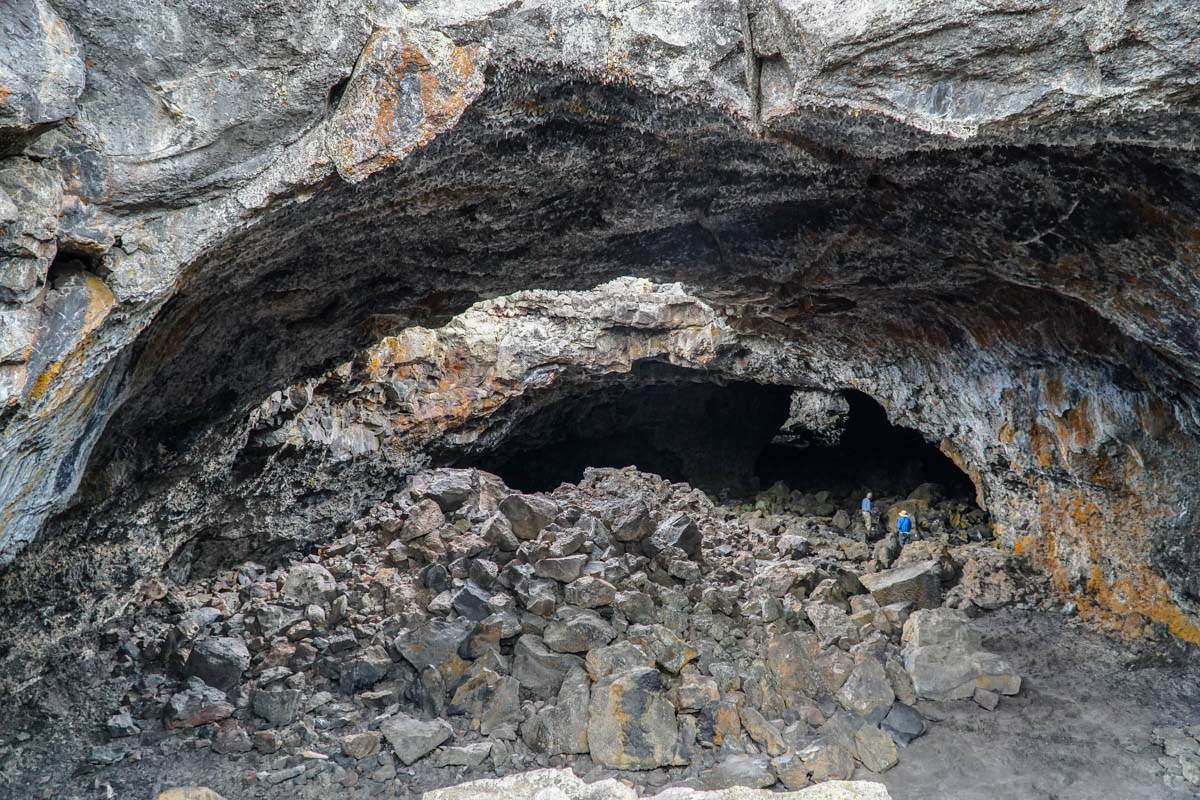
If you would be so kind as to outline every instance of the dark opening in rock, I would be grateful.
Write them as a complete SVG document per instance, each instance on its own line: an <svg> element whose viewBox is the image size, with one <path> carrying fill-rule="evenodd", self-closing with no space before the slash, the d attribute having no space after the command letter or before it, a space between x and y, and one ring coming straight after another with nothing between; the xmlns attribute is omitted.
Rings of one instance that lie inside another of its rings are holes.
<svg viewBox="0 0 1200 800"><path fill-rule="evenodd" d="M809 409L809 418L785 426L785 432L766 447L756 465L756 474L763 487L781 481L792 488L809 491L830 490L837 494L851 494L867 490L889 494L906 494L920 484L930 482L940 484L948 496L972 500L977 493L969 477L935 446L926 441L920 432L891 424L883 407L870 396L856 390L846 390L830 396L843 402L844 417L832 422Z"/></svg>

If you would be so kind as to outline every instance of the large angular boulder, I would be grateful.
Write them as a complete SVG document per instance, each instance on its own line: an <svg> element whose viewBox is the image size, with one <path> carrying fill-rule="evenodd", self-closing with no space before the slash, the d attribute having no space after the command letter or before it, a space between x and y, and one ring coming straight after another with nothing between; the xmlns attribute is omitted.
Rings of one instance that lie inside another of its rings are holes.
<svg viewBox="0 0 1200 800"><path fill-rule="evenodd" d="M788 633L772 637L768 642L766 660L768 667L777 680L785 702L790 708L808 703L823 692L824 681L818 660L821 653L820 642L815 634L798 631Z"/></svg>
<svg viewBox="0 0 1200 800"><path fill-rule="evenodd" d="M380 731L392 747L398 757L406 766L414 763L435 749L453 735L453 729L445 721L438 719L427 721L418 719L402 713L398 713L380 724Z"/></svg>
<svg viewBox="0 0 1200 800"><path fill-rule="evenodd" d="M686 553L689 558L699 561L702 544L702 533L691 518L683 513L676 513L659 524L652 535L642 542L642 551L651 558L669 547L675 547Z"/></svg>
<svg viewBox="0 0 1200 800"><path fill-rule="evenodd" d="M240 682L243 672L248 668L251 659L249 651L244 641L236 637L208 637L194 646L186 663L186 674L200 679L209 686L226 691L230 690Z"/></svg>
<svg viewBox="0 0 1200 800"><path fill-rule="evenodd" d="M478 491L477 482L478 473L473 470L463 469L442 468L419 473L409 478L409 486L412 496L421 499L431 499L438 505L441 511L448 513L455 511L471 500Z"/></svg>
<svg viewBox="0 0 1200 800"><path fill-rule="evenodd" d="M336 581L326 568L318 564L305 563L293 566L289 571L281 590L282 596L296 606L305 606L313 604L321 605L330 600L337 589Z"/></svg>
<svg viewBox="0 0 1200 800"><path fill-rule="evenodd" d="M862 584L881 607L900 602L911 602L915 608L926 609L939 607L941 600L941 577L942 571L937 561L928 560L860 576Z"/></svg>
<svg viewBox="0 0 1200 800"><path fill-rule="evenodd" d="M557 694L566 673L575 666L584 666L584 661L579 656L554 652L548 648L542 637L527 633L519 638L514 647L512 666L512 674L520 683L522 687L539 698L549 700Z"/></svg>
<svg viewBox="0 0 1200 800"><path fill-rule="evenodd" d="M596 683L591 694L588 734L591 757L599 764L610 769L647 770L688 763L679 754L679 732L674 707L667 696L660 673L655 669L640 668L614 674Z"/></svg>
<svg viewBox="0 0 1200 800"><path fill-rule="evenodd" d="M919 697L940 701L972 697L978 688L1006 695L1019 693L1022 678L1001 657L982 649L978 634L971 627L969 621L961 611L940 608L915 612L905 624L903 638L905 642L904 665L912 679L914 689Z"/></svg>
<svg viewBox="0 0 1200 800"><path fill-rule="evenodd" d="M535 752L550 755L588 753L588 728L590 692L590 683L587 672L579 667L574 667L565 675L554 705L545 705L522 729L522 739Z"/></svg>
<svg viewBox="0 0 1200 800"><path fill-rule="evenodd" d="M616 631L594 611L568 606L564 606L555 613L555 619L543 630L543 638L547 647L559 653L585 653L591 649L609 644L616 636Z"/></svg>
<svg viewBox="0 0 1200 800"><path fill-rule="evenodd" d="M513 494L500 501L499 508L501 514L508 520L515 535L521 540L534 540L541 531L557 517L559 510L554 501L548 498L536 495Z"/></svg>
<svg viewBox="0 0 1200 800"><path fill-rule="evenodd" d="M836 695L839 702L844 708L873 723L877 723L883 719L895 700L895 695L882 663L870 658L866 658L857 664Z"/></svg>

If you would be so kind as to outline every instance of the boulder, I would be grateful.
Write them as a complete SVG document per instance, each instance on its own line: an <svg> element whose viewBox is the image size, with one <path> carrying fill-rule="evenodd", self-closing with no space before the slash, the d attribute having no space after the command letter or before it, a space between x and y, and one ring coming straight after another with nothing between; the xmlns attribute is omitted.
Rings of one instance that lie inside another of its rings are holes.
<svg viewBox="0 0 1200 800"><path fill-rule="evenodd" d="M474 625L470 620L460 619L452 622L433 618L419 627L401 630L393 642L393 650L419 671L429 667L437 669L448 684L456 684L467 668L467 664L459 655L459 650L469 638L474 629Z"/></svg>
<svg viewBox="0 0 1200 800"><path fill-rule="evenodd" d="M614 674L596 683L592 690L587 734L592 760L606 768L628 770L647 770L687 763L678 753L678 725L674 708L666 695L660 673L655 669L639 668Z"/></svg>
<svg viewBox="0 0 1200 800"><path fill-rule="evenodd" d="M585 753L589 751L588 732L590 685L587 672L579 667L573 667L564 677L554 705L548 705L540 710L522 729L522 739L535 752L550 755Z"/></svg>
<svg viewBox="0 0 1200 800"><path fill-rule="evenodd" d="M584 554L576 554L574 555L542 558L535 561L533 565L535 574L540 577L553 580L562 583L570 583L580 577L584 566L588 560L588 556Z"/></svg>
<svg viewBox="0 0 1200 800"><path fill-rule="evenodd" d="M403 525L398 532L397 540L403 543L411 542L430 535L442 529L446 523L446 519L440 506L433 499L426 499L418 502L410 510Z"/></svg>
<svg viewBox="0 0 1200 800"><path fill-rule="evenodd" d="M431 759L432 766L436 768L457 766L468 767L479 767L491 754L493 743L488 741L461 746L450 746L438 748L434 753Z"/></svg>
<svg viewBox="0 0 1200 800"><path fill-rule="evenodd" d="M791 708L794 701L798 704L807 702L821 694L824 688L824 681L818 663L821 650L819 640L815 634L797 631L771 637L768 643L766 660L767 665L776 679L786 702Z"/></svg>
<svg viewBox="0 0 1200 800"><path fill-rule="evenodd" d="M470 676L458 687L450 701L449 708L450 713L465 715L473 720L479 720L479 729L481 734L488 736L499 729L520 722L522 715L519 696L520 684L516 678L502 675L490 669L482 668L475 674Z"/></svg>
<svg viewBox="0 0 1200 800"><path fill-rule="evenodd" d="M544 769L522 772L502 778L489 778L425 792L421 800L530 800L535 797L558 800L637 800L637 794L634 789L611 778L587 784L569 769Z"/></svg>
<svg viewBox="0 0 1200 800"><path fill-rule="evenodd" d="M911 602L915 608L926 609L939 607L941 600L941 570L937 561L930 560L873 573L865 574L860 577L862 584L881 607L900 602Z"/></svg>
<svg viewBox="0 0 1200 800"><path fill-rule="evenodd" d="M227 691L238 685L244 672L249 666L251 657L244 641L236 637L209 637L197 643L193 648L186 663L186 675L197 677L212 687Z"/></svg>
<svg viewBox="0 0 1200 800"><path fill-rule="evenodd" d="M607 606L613 603L617 594L615 586L607 581L593 576L583 576L567 585L564 589L564 601L570 605L588 608L595 608Z"/></svg>
<svg viewBox="0 0 1200 800"><path fill-rule="evenodd" d="M613 673L637 667L652 667L656 664L653 655L643 648L629 641L621 640L607 646L594 648L586 654L586 667L592 680L597 681Z"/></svg>
<svg viewBox="0 0 1200 800"><path fill-rule="evenodd" d="M635 499L620 504L611 509L605 516L605 520L609 525L614 539L620 542L635 542L643 540L654 531L654 523L645 504L640 500Z"/></svg>
<svg viewBox="0 0 1200 800"><path fill-rule="evenodd" d="M919 697L936 701L971 698L977 688L1007 695L1019 693L1021 680L1004 659L982 649L979 636L961 611L940 608L915 612L904 625L904 666L912 678L914 690Z"/></svg>
<svg viewBox="0 0 1200 800"><path fill-rule="evenodd" d="M681 549L692 560L699 560L701 556L702 535L692 518L683 513L676 513L659 524L652 535L642 542L642 551L651 558L669 547Z"/></svg>
<svg viewBox="0 0 1200 800"><path fill-rule="evenodd" d="M549 700L557 694L567 671L576 666L584 666L583 660L578 656L554 652L547 647L542 637L527 633L519 638L514 647L512 667L512 674L520 683L521 687L540 698Z"/></svg>
<svg viewBox="0 0 1200 800"><path fill-rule="evenodd" d="M230 717L234 710L223 691L209 686L198 678L192 677L187 680L183 689L170 697L164 708L164 720L167 728L188 728L208 724Z"/></svg>
<svg viewBox="0 0 1200 800"><path fill-rule="evenodd" d="M290 689L281 689L277 690L256 690L252 698L251 707L255 714L268 722L271 726L278 727L290 724L295 720L299 712L303 698L302 692Z"/></svg>
<svg viewBox="0 0 1200 800"><path fill-rule="evenodd" d="M884 718L895 700L895 696L889 680L882 664L872 658L866 658L858 663L837 693L837 700L844 708L873 723L877 723Z"/></svg>
<svg viewBox="0 0 1200 800"><path fill-rule="evenodd" d="M457 510L474 497L478 490L476 480L478 473L468 469L440 468L419 473L409 478L409 488L413 498L433 500L443 512L449 513Z"/></svg>
<svg viewBox="0 0 1200 800"><path fill-rule="evenodd" d="M302 563L290 568L281 590L281 595L297 607L303 607L312 604L324 604L333 597L337 590L337 582L326 568L318 564Z"/></svg>
<svg viewBox="0 0 1200 800"><path fill-rule="evenodd" d="M725 757L712 768L702 775L701 780L705 789L725 789L733 787L764 788L774 785L777 779L771 768L769 759L765 757L740 754L730 754Z"/></svg>
<svg viewBox="0 0 1200 800"><path fill-rule="evenodd" d="M567 606L563 606L555 614L554 621L547 625L543 632L543 638L547 647L559 653L584 653L594 648L609 644L616 636L616 631L594 611Z"/></svg>
<svg viewBox="0 0 1200 800"><path fill-rule="evenodd" d="M379 752L382 737L380 733L371 731L347 735L342 737L340 741L342 752L346 757L356 760L361 760L374 755Z"/></svg>
<svg viewBox="0 0 1200 800"><path fill-rule="evenodd" d="M865 725L855 732L855 748L860 762L869 770L878 774L886 771L898 763L898 756L896 744L891 735L873 725Z"/></svg>
<svg viewBox="0 0 1200 800"><path fill-rule="evenodd" d="M926 730L925 721L915 709L903 703L897 702L892 707L881 724L881 728L890 734L895 741L902 745L907 745L913 740L923 735Z"/></svg>
<svg viewBox="0 0 1200 800"><path fill-rule="evenodd" d="M396 755L406 766L414 763L435 749L453 735L453 730L445 721L438 719L427 721L418 719L402 713L398 713L380 723L380 731L392 747Z"/></svg>
<svg viewBox="0 0 1200 800"><path fill-rule="evenodd" d="M508 521L515 536L523 540L534 540L548 524L558 516L559 510L554 501L548 498L536 495L512 494L499 503L499 510Z"/></svg>

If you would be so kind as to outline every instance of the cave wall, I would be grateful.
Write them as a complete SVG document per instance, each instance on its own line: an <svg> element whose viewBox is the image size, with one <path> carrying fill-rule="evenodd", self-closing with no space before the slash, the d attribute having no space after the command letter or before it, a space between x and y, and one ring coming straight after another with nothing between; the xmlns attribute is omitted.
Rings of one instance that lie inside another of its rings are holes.
<svg viewBox="0 0 1200 800"><path fill-rule="evenodd" d="M1116 614L1136 634L1151 619L1194 641L1199 550L1189 488L1197 471L1195 408L1200 179L1192 134L1197 117L1200 8L1169 3L851 3L840 9L765 0L592 4L544 2L267 5L19 0L0 82L0 354L0 555L10 585L53 594L98 572L97 588L126 587L85 614L99 619L189 540L244 531L294 530L289 518L333 526L363 500L339 495L321 474L282 474L250 445L244 415L279 388L327 370L388 333L446 322L476 300L525 288L584 289L623 274L679 281L725 325L718 339L733 350L700 365L725 378L862 390L882 401L894 421L922 430L971 473L1013 547L1032 553L1095 614ZM381 475L421 461L443 426L479 413L476 397L455 412L400 425L404 445L379 443ZM49 627L66 631L80 621L67 611ZM459 356L456 381L477 371ZM518 340L536 356L541 338Z"/></svg>

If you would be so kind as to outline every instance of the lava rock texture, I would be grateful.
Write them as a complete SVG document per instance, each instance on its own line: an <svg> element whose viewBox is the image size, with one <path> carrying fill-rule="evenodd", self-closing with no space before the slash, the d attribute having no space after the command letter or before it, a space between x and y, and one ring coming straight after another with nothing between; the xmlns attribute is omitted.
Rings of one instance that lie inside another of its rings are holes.
<svg viewBox="0 0 1200 800"><path fill-rule="evenodd" d="M464 453L582 381L655 380L630 365L673 360L717 378L871 394L896 422L921 431L971 475L1005 545L1038 561L1083 613L1138 636L1160 629L1200 643L1198 356L1200 352L1200 176L1194 138L1200 94L1200 6L1155 0L852 2L840 5L769 0L439 2L161 3L144 0L13 0L0 18L0 556L0 598L9 615L0 645L0 690L28 687L56 646L111 619L156 581L182 579L190 568L334 535L438 453ZM525 289L586 290L627 274L683 287L596 289L600 297L532 293L522 306L471 311L483 327L431 331L478 300ZM570 337L592 332L595 347L572 353ZM519 330L522 317L550 326Z"/></svg>

